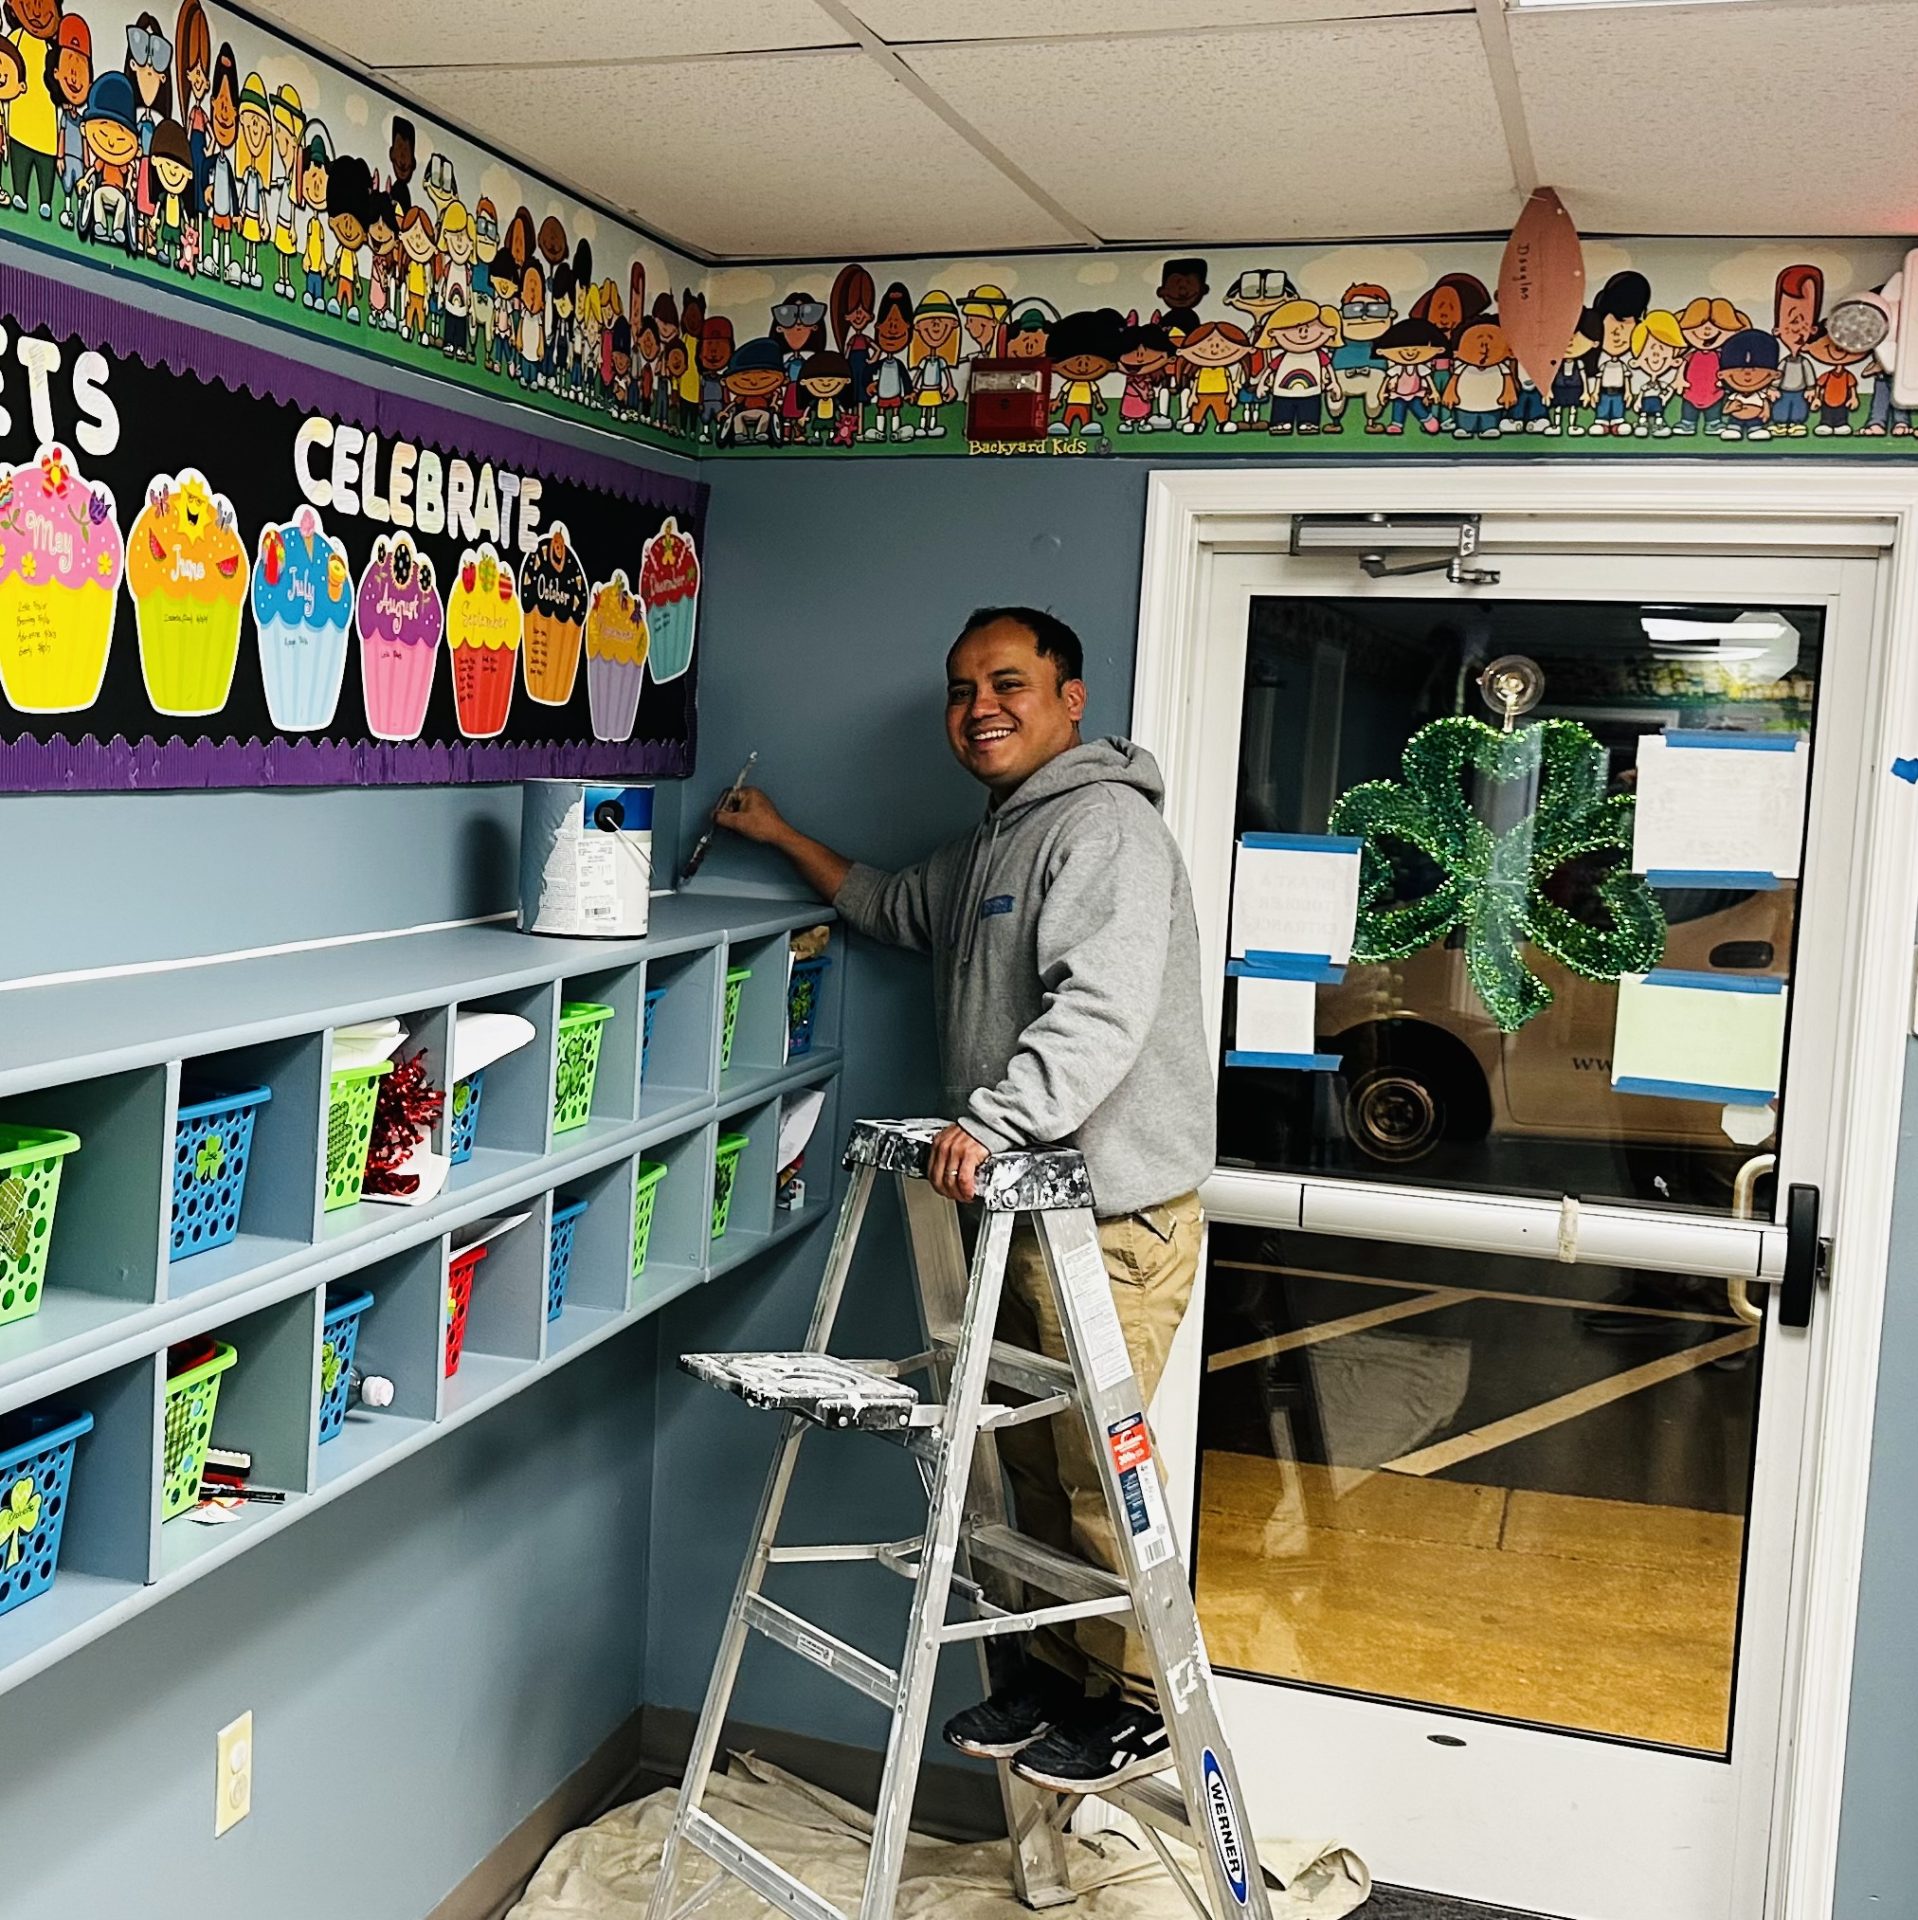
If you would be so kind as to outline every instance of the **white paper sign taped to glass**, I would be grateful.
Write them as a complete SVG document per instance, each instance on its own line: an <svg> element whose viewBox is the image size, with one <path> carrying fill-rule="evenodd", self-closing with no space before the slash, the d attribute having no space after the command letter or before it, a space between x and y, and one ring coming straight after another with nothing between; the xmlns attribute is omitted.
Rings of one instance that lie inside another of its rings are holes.
<svg viewBox="0 0 1918 1920"><path fill-rule="evenodd" d="M1270 1068L1309 1071L1337 1071L1341 1056L1316 1050L1316 980L1309 977L1280 977L1263 973L1252 962L1229 962L1228 973L1236 981L1234 1043L1224 1056L1227 1067Z"/></svg>
<svg viewBox="0 0 1918 1920"><path fill-rule="evenodd" d="M1358 902L1361 839L1351 836L1252 833L1241 836L1236 849L1230 932L1230 957L1270 973L1302 976L1301 962L1316 962L1321 971L1308 977L1339 979L1351 958Z"/></svg>
<svg viewBox="0 0 1918 1920"><path fill-rule="evenodd" d="M1641 737L1638 745L1632 868L1660 887L1761 890L1774 888L1799 876L1806 807L1809 742L1796 734L1732 734L1674 729Z"/></svg>
<svg viewBox="0 0 1918 1920"><path fill-rule="evenodd" d="M1789 992L1784 979L1661 969L1642 975L1626 974L1619 980L1611 1082L1617 1091L1738 1106L1763 1106L1775 1099L1780 1088Z"/></svg>
<svg viewBox="0 0 1918 1920"><path fill-rule="evenodd" d="M519 924L522 931L556 935L620 938L642 937L647 933L652 877L652 787L531 780L523 784Z"/></svg>

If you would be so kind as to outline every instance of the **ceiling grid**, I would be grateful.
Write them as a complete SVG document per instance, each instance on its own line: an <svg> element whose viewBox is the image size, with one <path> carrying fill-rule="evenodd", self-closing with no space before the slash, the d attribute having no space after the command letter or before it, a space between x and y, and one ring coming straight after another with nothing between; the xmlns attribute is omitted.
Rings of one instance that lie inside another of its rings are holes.
<svg viewBox="0 0 1918 1920"><path fill-rule="evenodd" d="M1918 86L1918 0L1183 0L901 0L553 0L530 44L522 14L469 1L271 0L269 10L290 32L328 47L493 144L714 261L1356 239L1504 232L1534 185L1555 185L1584 231L1666 235L1908 234L1918 229L1918 147L1893 137Z"/></svg>

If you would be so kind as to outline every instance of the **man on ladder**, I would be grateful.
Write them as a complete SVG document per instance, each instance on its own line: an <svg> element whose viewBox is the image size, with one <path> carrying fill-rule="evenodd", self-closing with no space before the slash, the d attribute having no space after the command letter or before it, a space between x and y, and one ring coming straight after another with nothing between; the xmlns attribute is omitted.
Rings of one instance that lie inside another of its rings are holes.
<svg viewBox="0 0 1918 1920"><path fill-rule="evenodd" d="M969 1202L987 1157L1016 1147L1066 1145L1083 1153L1114 1302L1142 1399L1149 1404L1195 1280L1202 1223L1196 1188L1215 1163L1214 1091L1202 1020L1197 929L1184 862L1158 811L1164 786L1150 754L1122 739L1082 741L1083 647L1072 630L1049 613L1014 607L981 609L969 618L947 659L947 734L954 756L990 793L985 817L972 834L895 875L857 864L791 826L762 791L740 789L721 811L722 825L776 849L863 934L931 954L947 1109L958 1117L931 1143L929 1182L945 1198ZM963 1752L1011 1762L1024 1778L1057 1792L1094 1793L1164 1766L1168 1737L1132 1616L1106 1614L1044 1630L983 1701L949 1721L944 1737ZM1098 1461L1083 1422L1069 1417L1016 1425L998 1439L1021 1530L1059 1550L1123 1572ZM1010 1345L1068 1358L1037 1236L1022 1218L1009 1253L999 1333Z"/></svg>

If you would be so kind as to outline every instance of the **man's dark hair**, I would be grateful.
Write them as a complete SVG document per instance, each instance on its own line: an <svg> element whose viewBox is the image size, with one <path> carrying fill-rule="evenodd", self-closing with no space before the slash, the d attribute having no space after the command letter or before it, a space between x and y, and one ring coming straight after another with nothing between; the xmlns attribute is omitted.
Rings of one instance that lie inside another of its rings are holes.
<svg viewBox="0 0 1918 1920"><path fill-rule="evenodd" d="M1003 620L1019 624L1031 634L1037 654L1053 660L1061 684L1084 677L1084 655L1081 640L1067 624L1048 611L1017 605L980 607L971 613L954 643L955 647L977 632Z"/></svg>

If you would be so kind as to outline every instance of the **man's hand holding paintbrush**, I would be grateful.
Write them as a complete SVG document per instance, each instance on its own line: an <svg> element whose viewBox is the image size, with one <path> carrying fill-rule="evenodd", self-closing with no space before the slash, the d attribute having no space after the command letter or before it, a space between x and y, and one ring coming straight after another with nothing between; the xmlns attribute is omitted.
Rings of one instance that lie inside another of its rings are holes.
<svg viewBox="0 0 1918 1920"><path fill-rule="evenodd" d="M716 823L748 840L772 847L789 858L808 885L826 901L834 900L853 862L829 847L799 832L784 818L768 795L759 789L745 785L745 774L723 798L714 816Z"/></svg>

